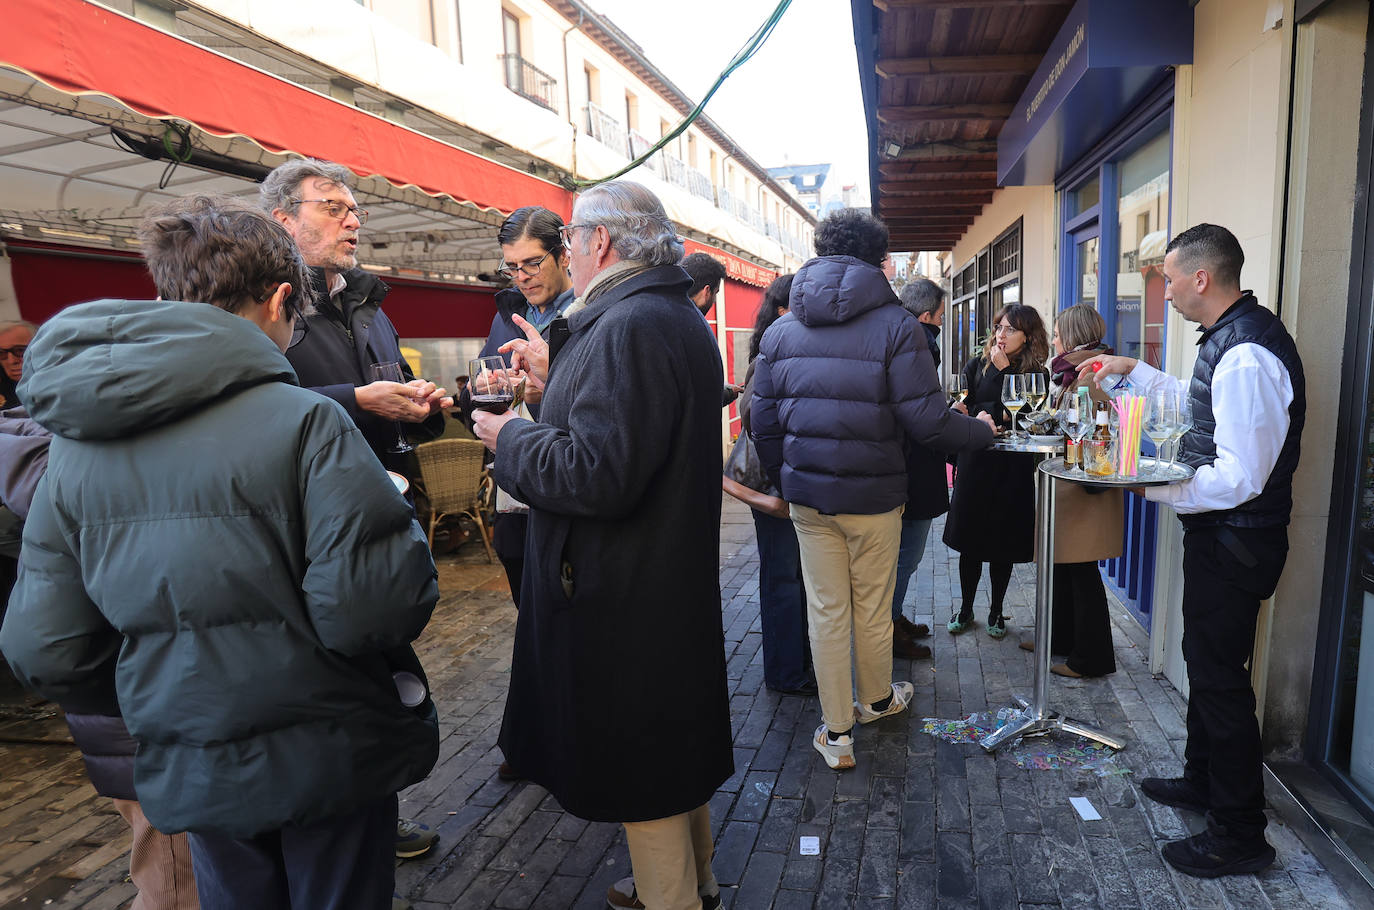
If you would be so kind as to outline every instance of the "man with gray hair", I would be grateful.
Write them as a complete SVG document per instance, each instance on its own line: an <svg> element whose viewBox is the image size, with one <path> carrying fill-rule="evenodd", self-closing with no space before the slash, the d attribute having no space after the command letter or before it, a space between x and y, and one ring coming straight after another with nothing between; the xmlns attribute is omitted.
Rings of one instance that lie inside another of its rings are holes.
<svg viewBox="0 0 1374 910"><path fill-rule="evenodd" d="M358 207L349 186L351 174L339 164L307 158L289 160L269 173L260 188L261 204L294 238L306 264L310 266L319 309L297 326L287 356L302 385L336 401L344 407L385 466L396 471L401 466L389 450L397 441L395 421L424 425L424 435L435 439L443 432L444 418L441 408L453 405L434 384L415 378L399 347L398 333L380 307L390 288L378 278L357 266L358 235L369 214ZM376 381L367 371L372 363L398 362L405 382Z"/></svg>
<svg viewBox="0 0 1374 910"><path fill-rule="evenodd" d="M944 457L909 439L906 458L908 497L903 517L892 606L894 657L909 659L929 659L931 649L915 640L929 635L929 625L914 622L904 616L903 605L911 578L922 560L932 520L948 511L949 499ZM945 303L945 291L929 278L917 277L905 284L899 294L901 305L917 319L926 335L928 346L938 374L940 370L941 354L938 337L941 329Z"/></svg>
<svg viewBox="0 0 1374 910"><path fill-rule="evenodd" d="M301 385L332 399L343 406L385 468L400 471L405 465L392 450L397 442L397 421L422 425L428 438L437 438L444 430L443 407L453 407L452 399L432 383L417 379L400 351L398 334L380 306L389 289L381 280L357 266L358 234L369 213L358 207L349 186L350 172L335 163L306 158L289 160L269 173L260 187L261 205L291 234L311 274L317 302L316 313L298 319L286 355ZM438 832L404 816L397 821L397 858L416 858L429 852L439 840ZM375 380L367 372L371 363L399 363L404 383ZM424 676L417 662L411 669Z"/></svg>
<svg viewBox="0 0 1374 910"><path fill-rule="evenodd" d="M504 414L475 413L476 433L494 453L498 485L530 506L526 559L508 697L499 743L509 762L577 817L623 823L635 875L607 894L612 906L681 910L720 907L719 888L709 867L712 850L708 800L733 769L718 573L721 457L719 411L722 368L711 333L686 294L692 280L679 265L683 247L658 198L640 185L618 180L585 191L563 231L577 303L568 309L569 336L550 365L546 346L535 330L506 345L516 362L546 383L539 423Z"/></svg>

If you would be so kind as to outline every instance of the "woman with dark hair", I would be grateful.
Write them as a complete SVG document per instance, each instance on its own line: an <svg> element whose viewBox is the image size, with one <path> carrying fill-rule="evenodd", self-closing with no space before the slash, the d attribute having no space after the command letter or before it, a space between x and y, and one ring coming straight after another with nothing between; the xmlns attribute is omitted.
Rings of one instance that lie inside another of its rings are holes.
<svg viewBox="0 0 1374 910"><path fill-rule="evenodd" d="M959 454L953 493L943 539L947 546L959 553L959 572L962 604L948 623L948 631L956 635L973 625L973 604L985 561L989 564L991 595L986 631L996 640L1006 636L1003 606L1014 563L1034 560L1034 456L1024 453L980 451ZM1033 307L1011 303L997 312L992 333L987 337L982 355L966 364L963 371L968 391L966 399L968 414L988 413L1003 427L1010 426L1010 415L1000 402L1004 375L1046 371L1043 364L1048 355L1049 343L1042 319Z"/></svg>
<svg viewBox="0 0 1374 910"><path fill-rule="evenodd" d="M725 490L751 506L759 558L759 593L765 680L767 687L782 694L813 695L817 690L812 669L806 617L806 598L801 573L798 542L786 503L781 497L751 490L726 477L723 483ZM738 403L742 434L751 431L749 407L752 391L754 366L764 332L787 312L794 275L788 274L775 279L767 289L757 314L749 348L749 367Z"/></svg>

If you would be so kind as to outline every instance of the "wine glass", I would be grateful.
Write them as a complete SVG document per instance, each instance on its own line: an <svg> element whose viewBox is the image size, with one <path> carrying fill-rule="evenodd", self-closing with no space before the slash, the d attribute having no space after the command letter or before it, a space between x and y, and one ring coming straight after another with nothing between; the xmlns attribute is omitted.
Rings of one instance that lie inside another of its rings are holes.
<svg viewBox="0 0 1374 910"><path fill-rule="evenodd" d="M1017 413L1026 403L1025 376L1021 374L1005 374L1003 378L1001 401L1011 414L1011 439L1018 440L1024 439L1018 432L1016 417Z"/></svg>
<svg viewBox="0 0 1374 910"><path fill-rule="evenodd" d="M1026 386L1026 398L1030 407L1028 413L1032 415L1040 413L1043 404L1047 396L1047 378L1044 373L1033 372L1024 375Z"/></svg>
<svg viewBox="0 0 1374 910"><path fill-rule="evenodd" d="M1158 390L1151 393L1147 399L1145 417L1142 429L1155 445L1156 451L1156 461L1152 474L1160 473L1163 446L1173 437L1174 429L1178 421L1178 394L1172 390Z"/></svg>
<svg viewBox="0 0 1374 910"><path fill-rule="evenodd" d="M1078 469L1081 474L1085 472L1081 452L1082 441L1089 433L1093 423L1091 405L1091 399L1086 396L1073 396L1065 401L1057 413L1059 424L1064 433L1080 448L1080 455Z"/></svg>
<svg viewBox="0 0 1374 910"><path fill-rule="evenodd" d="M370 368L371 376L374 381L384 381L404 384L405 380L399 362L395 361L372 363ZM395 421L396 441L386 451L392 454L402 454L412 451L413 447L407 441L400 421Z"/></svg>
<svg viewBox="0 0 1374 910"><path fill-rule="evenodd" d="M951 406L965 400L967 393L967 385L966 380L962 372L949 375L946 385L948 398Z"/></svg>
<svg viewBox="0 0 1374 910"><path fill-rule="evenodd" d="M492 413L502 413L514 405L514 384L510 369L500 355L477 358L469 361L471 400L474 408Z"/></svg>
<svg viewBox="0 0 1374 910"><path fill-rule="evenodd" d="M1178 442L1187 432L1193 428L1193 416L1191 398L1185 393L1178 396L1176 413L1177 419L1170 438L1175 443L1171 450L1168 468L1173 469L1178 452Z"/></svg>

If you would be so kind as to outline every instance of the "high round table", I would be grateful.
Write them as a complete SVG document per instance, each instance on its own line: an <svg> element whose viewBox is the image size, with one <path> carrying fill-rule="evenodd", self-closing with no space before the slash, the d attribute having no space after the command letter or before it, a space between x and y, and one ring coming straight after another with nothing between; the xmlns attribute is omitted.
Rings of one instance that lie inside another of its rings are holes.
<svg viewBox="0 0 1374 910"><path fill-rule="evenodd" d="M1193 476L1194 470L1189 466L1178 464L1170 466L1153 458L1140 457L1138 476L1090 476L1078 468L1068 468L1062 458L1047 459L1039 463L1037 525L1037 564L1034 691L1032 701L1017 698L1021 719L1009 723L985 736L979 744L989 752L1025 736L1060 731L1088 738L1116 750L1124 749L1125 743L1122 739L1060 714L1050 708L1048 690L1051 660L1052 594L1055 485L1052 481L1059 480L1090 486L1123 488L1169 485L1185 481ZM1005 451L1038 451L1032 448L1004 448L1000 439L992 448Z"/></svg>

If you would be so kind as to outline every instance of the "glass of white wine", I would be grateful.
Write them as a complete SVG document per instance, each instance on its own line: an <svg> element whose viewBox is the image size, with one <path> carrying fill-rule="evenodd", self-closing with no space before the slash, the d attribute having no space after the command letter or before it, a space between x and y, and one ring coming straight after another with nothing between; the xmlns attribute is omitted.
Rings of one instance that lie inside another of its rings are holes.
<svg viewBox="0 0 1374 910"><path fill-rule="evenodd" d="M1017 428L1017 412L1023 408L1027 401L1025 386L1025 376L1021 374L1005 374L1002 381L1001 402L1011 414L1011 437L1014 441L1023 439Z"/></svg>
<svg viewBox="0 0 1374 910"><path fill-rule="evenodd" d="M1034 415L1039 414L1048 392L1047 379L1045 373L1033 372L1024 375L1026 394L1026 399L1028 406L1028 415ZM1036 422L1032 416L1031 423Z"/></svg>
<svg viewBox="0 0 1374 910"><path fill-rule="evenodd" d="M952 406L965 400L967 393L967 387L966 380L962 372L950 374L947 381L946 388L950 405Z"/></svg>

